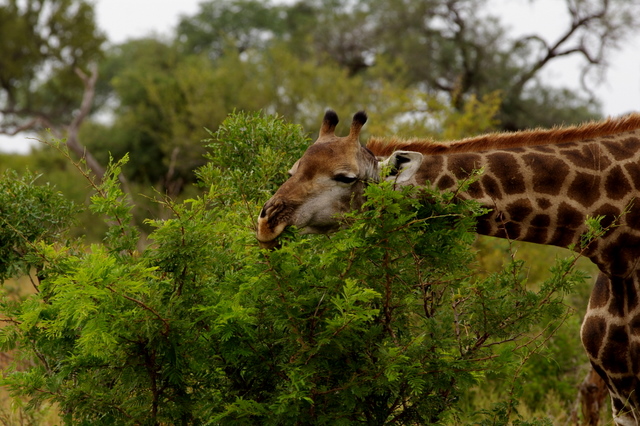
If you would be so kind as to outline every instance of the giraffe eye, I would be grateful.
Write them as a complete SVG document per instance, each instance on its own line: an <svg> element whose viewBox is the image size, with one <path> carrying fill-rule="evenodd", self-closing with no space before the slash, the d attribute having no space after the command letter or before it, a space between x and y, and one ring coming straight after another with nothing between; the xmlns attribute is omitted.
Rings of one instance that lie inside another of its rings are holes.
<svg viewBox="0 0 640 426"><path fill-rule="evenodd" d="M357 179L357 177L355 176L348 175L342 174L338 174L333 177L334 180L341 183L350 184L354 183Z"/></svg>

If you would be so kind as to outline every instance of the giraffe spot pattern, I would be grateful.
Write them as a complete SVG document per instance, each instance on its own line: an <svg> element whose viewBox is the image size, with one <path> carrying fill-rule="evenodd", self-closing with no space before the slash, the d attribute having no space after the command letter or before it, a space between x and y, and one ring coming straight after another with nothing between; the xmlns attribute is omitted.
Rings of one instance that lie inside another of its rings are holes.
<svg viewBox="0 0 640 426"><path fill-rule="evenodd" d="M640 140L636 137L629 137L623 140L609 141L603 142L602 145L609 151L616 161L622 161L632 157L636 154Z"/></svg>
<svg viewBox="0 0 640 426"><path fill-rule="evenodd" d="M608 306L608 312L611 316L616 317L625 317L625 300L624 295L626 291L619 292L617 291L610 293L610 298ZM624 289L626 286L623 280L616 280L615 286L619 289Z"/></svg>
<svg viewBox="0 0 640 426"><path fill-rule="evenodd" d="M625 280L626 288L626 304L627 312L633 311L638 305L638 290L633 280Z"/></svg>
<svg viewBox="0 0 640 426"><path fill-rule="evenodd" d="M630 331L632 335L636 336L640 336L640 314L636 314L630 321Z"/></svg>
<svg viewBox="0 0 640 426"><path fill-rule="evenodd" d="M482 197L484 193L484 192L481 185L479 181L475 181L469 185L467 192L473 199L477 199Z"/></svg>
<svg viewBox="0 0 640 426"><path fill-rule="evenodd" d="M569 166L562 160L553 156L534 154L528 154L523 156L525 163L531 170L533 174L532 180L534 192L538 194L548 194L554 196L558 195L562 188L562 183L570 171Z"/></svg>
<svg viewBox="0 0 640 426"><path fill-rule="evenodd" d="M448 168L454 175L457 179L462 180L468 178L471 173L481 167L481 156L476 154L459 154L455 155L451 155L448 161Z"/></svg>
<svg viewBox="0 0 640 426"><path fill-rule="evenodd" d="M620 166L614 166L609 172L606 179L605 186L605 190L608 197L613 200L619 200L626 196L632 188L628 180Z"/></svg>
<svg viewBox="0 0 640 426"><path fill-rule="evenodd" d="M591 216L604 216L600 223L603 228L608 228L613 224L617 217L621 215L621 209L609 203L606 203L594 210Z"/></svg>
<svg viewBox="0 0 640 426"><path fill-rule="evenodd" d="M625 225L635 230L640 230L640 200L635 200L632 206L623 218L625 221Z"/></svg>
<svg viewBox="0 0 640 426"><path fill-rule="evenodd" d="M590 207L601 198L601 195L599 189L601 177L597 175L578 172L572 182L569 188L569 193L572 194L571 198L577 201L585 207Z"/></svg>
<svg viewBox="0 0 640 426"><path fill-rule="evenodd" d="M477 231L483 234L567 247L579 241L580 234L585 231L586 217L604 216L600 223L607 232L590 243L585 251L611 278L601 273L593 289L582 329L582 340L596 370L608 384L618 411L626 407L640 407L638 398L628 396L640 390L637 377L640 373L640 292L633 280L640 282L640 273L631 279L624 280L640 260L640 231L640 206L640 202L622 217L622 212L633 198L632 191L640 191L640 138L634 136L622 138L618 136L604 140L493 151L475 155L451 155L447 160L448 177L442 179L439 186L455 187L455 179L465 179L473 169L484 166L487 171L476 184L470 186L467 196L480 200L494 210L478 220ZM624 398L615 400L618 390Z"/></svg>
<svg viewBox="0 0 640 426"><path fill-rule="evenodd" d="M557 246L562 247L566 247L573 243L576 236L576 232L566 229L561 229L557 228L554 232L551 238L547 243L548 244Z"/></svg>
<svg viewBox="0 0 640 426"><path fill-rule="evenodd" d="M530 226L525 236L524 237L524 241L535 243L543 244L547 242L548 235L548 231L546 227L538 227Z"/></svg>
<svg viewBox="0 0 640 426"><path fill-rule="evenodd" d="M531 215L533 211L533 207L529 199L524 198L516 201L508 205L505 210L508 215L508 218L512 221L523 222Z"/></svg>
<svg viewBox="0 0 640 426"><path fill-rule="evenodd" d="M503 195L499 185L498 181L489 175L483 175L481 179L482 186L484 190L488 197L495 200L499 200L503 198Z"/></svg>
<svg viewBox="0 0 640 426"><path fill-rule="evenodd" d="M506 234L505 233L505 238L512 239L520 239L522 228L521 224L514 222L508 221L510 222L506 222L504 226Z"/></svg>
<svg viewBox="0 0 640 426"><path fill-rule="evenodd" d="M456 183L454 179L448 175L443 175L437 180L436 185L439 189L444 190L452 188L455 184Z"/></svg>
<svg viewBox="0 0 640 426"><path fill-rule="evenodd" d="M591 358L597 359L601 347L607 330L607 325L605 319L599 316L592 316L585 319L585 321L582 327L581 336L584 347Z"/></svg>
<svg viewBox="0 0 640 426"><path fill-rule="evenodd" d="M640 236L633 235L625 232L619 234L616 240L610 243L605 249L607 261L610 263L611 274L615 276L623 276L627 275L630 267L631 266L636 264L640 258Z"/></svg>
<svg viewBox="0 0 640 426"><path fill-rule="evenodd" d="M599 274L592 290L589 302L589 309L595 309L606 306L609 300L610 294L610 282L608 278L603 274Z"/></svg>
<svg viewBox="0 0 640 426"><path fill-rule="evenodd" d="M583 224L585 220L585 215L579 210L575 208L566 202L562 202L558 208L557 217L557 228L574 228Z"/></svg>
<svg viewBox="0 0 640 426"><path fill-rule="evenodd" d="M636 162L631 162L633 163L628 163L624 165L624 167L630 178L636 190L640 190L640 164Z"/></svg>
<svg viewBox="0 0 640 426"><path fill-rule="evenodd" d="M629 341L625 326L614 325L610 325L607 338L604 346L602 350L601 362L605 370L610 373L616 373L625 374L629 372L627 361L627 355L629 348Z"/></svg>
<svg viewBox="0 0 640 426"><path fill-rule="evenodd" d="M602 156L599 151L600 151L599 146L592 144L586 144L577 149L563 151L563 153L568 160L574 165L580 168L586 169L597 172L610 167L611 161L607 158Z"/></svg>
<svg viewBox="0 0 640 426"><path fill-rule="evenodd" d="M525 180L520 167L515 157L511 154L503 151L498 152L487 155L488 167L495 172L494 173L498 181L502 182L502 188L505 194L510 195L524 193L526 188L525 184Z"/></svg>
<svg viewBox="0 0 640 426"><path fill-rule="evenodd" d="M612 378L612 383L615 388L619 394L627 395L631 393L635 388L636 382L633 378L629 376L618 378Z"/></svg>
<svg viewBox="0 0 640 426"><path fill-rule="evenodd" d="M536 201L541 210L546 210L552 206L552 202L549 199L545 198L537 198Z"/></svg>

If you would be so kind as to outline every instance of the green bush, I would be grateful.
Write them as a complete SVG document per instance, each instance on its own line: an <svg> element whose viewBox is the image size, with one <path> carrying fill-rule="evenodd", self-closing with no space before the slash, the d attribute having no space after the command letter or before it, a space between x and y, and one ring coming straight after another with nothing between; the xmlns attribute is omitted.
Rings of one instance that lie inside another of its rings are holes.
<svg viewBox="0 0 640 426"><path fill-rule="evenodd" d="M111 229L103 243L89 246L37 237L28 255L42 260L33 264L38 292L15 304L2 304L9 325L0 329L0 340L5 350L18 348L31 367L6 371L2 381L17 396L28 396L34 408L43 401L56 402L66 424L410 424L449 423L471 418L482 424L505 424L517 418L518 382L524 361L538 351L547 336L535 327L544 318L550 331L567 316L562 297L583 276L571 272L573 259L558 262L550 279L534 291L525 285L520 262L514 262L502 272L480 280L473 271L473 219L483 211L473 202L453 202L453 196L408 188L397 192L387 183L369 185L365 208L348 216L349 227L330 236L303 236L288 230L278 251L259 250L252 227L261 203L299 153L290 151L290 143L260 147L264 141L282 141L281 135L289 135L293 146L302 147L307 143L300 129L268 116L236 114L218 131L210 163L198 172L205 194L179 203L161 201L172 214L169 220L150 220L152 245L138 252L129 208L116 180L121 162L114 165L92 199L92 212L104 216ZM476 413L463 412L460 400L471 386L498 372L512 381L510 394L491 409ZM243 169L255 151L265 156L251 160L254 170ZM258 129L251 143L247 140L249 129ZM49 209L33 200L31 209ZM267 173L260 162L270 163Z"/></svg>

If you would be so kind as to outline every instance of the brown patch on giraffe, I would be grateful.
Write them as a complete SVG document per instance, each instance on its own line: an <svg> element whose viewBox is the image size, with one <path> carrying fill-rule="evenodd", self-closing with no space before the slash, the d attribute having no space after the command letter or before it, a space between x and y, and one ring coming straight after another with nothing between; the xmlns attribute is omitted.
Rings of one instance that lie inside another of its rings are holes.
<svg viewBox="0 0 640 426"><path fill-rule="evenodd" d="M629 372L629 368L627 362L627 355L629 348L629 338L625 326L610 325L606 341L602 351L601 361L603 367L607 372L625 374Z"/></svg>
<svg viewBox="0 0 640 426"><path fill-rule="evenodd" d="M533 174L532 180L533 184L533 188L536 193L548 194L554 196L558 195L562 187L562 183L568 174L570 170L569 166L563 161L553 156L534 154L527 154L523 156L525 163L531 170ZM541 163L544 167L540 167Z"/></svg>
<svg viewBox="0 0 640 426"><path fill-rule="evenodd" d="M551 222L551 218L549 215L543 214L536 214L532 219L530 223L532 227L538 227L545 228L549 227L549 226Z"/></svg>
<svg viewBox="0 0 640 426"><path fill-rule="evenodd" d="M640 189L640 164L638 163L629 163L624 165L625 170L626 170L629 175L631 180L633 183L636 190Z"/></svg>
<svg viewBox="0 0 640 426"><path fill-rule="evenodd" d="M625 301L626 285L624 281L617 278L616 277L613 283L614 288L618 291L613 291L610 295L610 299L607 310L610 315L617 317L625 317Z"/></svg>
<svg viewBox="0 0 640 426"><path fill-rule="evenodd" d="M493 221L493 215L495 214L493 211L478 219L476 226L476 233L483 235L493 235L492 229L493 229L492 225Z"/></svg>
<svg viewBox="0 0 640 426"><path fill-rule="evenodd" d="M609 263L612 276L625 277L629 274L631 268L635 266L640 258L640 237L627 233L621 233L618 237L605 248L606 255L606 259Z"/></svg>
<svg viewBox="0 0 640 426"><path fill-rule="evenodd" d="M599 189L601 179L600 175L578 172L575 177L569 188L569 193L573 195L570 196L585 207L591 207L601 196Z"/></svg>
<svg viewBox="0 0 640 426"><path fill-rule="evenodd" d="M447 168L452 172L457 179L462 180L467 179L473 172L481 167L482 156L475 154L461 154L459 155L451 155L448 159L448 164Z"/></svg>
<svg viewBox="0 0 640 426"><path fill-rule="evenodd" d="M615 160L620 161L630 158L632 158L637 151L640 144L640 139L634 136L622 140L607 142L602 143L613 156Z"/></svg>
<svg viewBox="0 0 640 426"><path fill-rule="evenodd" d="M418 172L417 180L420 182L433 181L434 177L438 176L442 173L444 166L444 156L429 156L423 158L423 165Z"/></svg>
<svg viewBox="0 0 640 426"><path fill-rule="evenodd" d="M640 200L635 199L631 208L628 211L623 217L624 222L626 226L630 227L632 229L636 230L640 229Z"/></svg>
<svg viewBox="0 0 640 426"><path fill-rule="evenodd" d="M629 321L630 333L635 336L640 336L640 314L637 314Z"/></svg>
<svg viewBox="0 0 640 426"><path fill-rule="evenodd" d="M522 226L518 223L509 221L504 224L505 237L509 239L517 240L521 238Z"/></svg>
<svg viewBox="0 0 640 426"><path fill-rule="evenodd" d="M526 236L524 238L525 241L543 244L547 242L549 231L549 226L551 222L551 219L549 215L541 214L537 214L531 219Z"/></svg>
<svg viewBox="0 0 640 426"><path fill-rule="evenodd" d="M455 186L456 182L453 178L448 175L443 175L437 180L435 184L438 189L445 190L453 188Z"/></svg>
<svg viewBox="0 0 640 426"><path fill-rule="evenodd" d="M618 165L613 167L607 175L605 182L605 190L609 199L618 200L622 198L627 195L632 188L628 180L621 167Z"/></svg>
<svg viewBox="0 0 640 426"><path fill-rule="evenodd" d="M607 158L601 155L599 146L592 143L586 143L589 141L584 141L586 144L577 149L563 150L562 153L571 163L578 167L595 171L605 170L607 168L611 165L611 161Z"/></svg>
<svg viewBox="0 0 640 426"><path fill-rule="evenodd" d="M500 151L487 155L488 167L493 170L496 177L502 184L503 191L508 195L524 193L526 189L524 177L521 172L520 167L515 157L511 154L505 151Z"/></svg>
<svg viewBox="0 0 640 426"><path fill-rule="evenodd" d="M530 216L533 211L532 205L529 199L523 198L509 204L505 209L509 219L516 222L523 222Z"/></svg>
<svg viewBox="0 0 640 426"><path fill-rule="evenodd" d="M589 301L589 309L594 309L606 306L609 300L610 294L609 278L605 274L600 273L597 278L593 288L591 294Z"/></svg>
<svg viewBox="0 0 640 426"><path fill-rule="evenodd" d="M548 229L544 227L539 227L529 226L527 232L527 233L523 239L525 241L535 243L544 244L547 242L548 234Z"/></svg>
<svg viewBox="0 0 640 426"><path fill-rule="evenodd" d="M617 207L607 203L599 207L592 213L592 217L600 216L604 216L600 223L603 228L607 228L611 226L617 219L621 214L623 212Z"/></svg>
<svg viewBox="0 0 640 426"><path fill-rule="evenodd" d="M629 359L633 360L637 360L640 355L640 343L635 341L631 341L630 348ZM640 374L640 363L632 361L631 363L633 371L633 373L637 378ZM635 334L633 329L629 332L632 336ZM637 386L637 380L636 383Z"/></svg>
<svg viewBox="0 0 640 426"><path fill-rule="evenodd" d="M547 244L562 247L566 247L573 244L576 236L576 232L566 229L556 229L550 240L549 240Z"/></svg>
<svg viewBox="0 0 640 426"><path fill-rule="evenodd" d="M597 360L607 329L606 321L603 317L597 316L586 317L581 332L581 336L583 344L590 357Z"/></svg>
<svg viewBox="0 0 640 426"><path fill-rule="evenodd" d="M484 194L484 192L481 185L479 181L475 181L468 186L467 192L473 199L477 199L481 198Z"/></svg>
<svg viewBox="0 0 640 426"><path fill-rule="evenodd" d="M626 298L627 312L633 311L638 305L638 290L633 280L625 280L626 284Z"/></svg>
<svg viewBox="0 0 640 426"><path fill-rule="evenodd" d="M492 176L488 175L483 175L480 181L484 190L485 194L490 198L494 200L499 200L503 198L502 190L501 190L499 182L495 180Z"/></svg>
<svg viewBox="0 0 640 426"><path fill-rule="evenodd" d="M557 228L567 228L574 229L585 222L585 215L579 210L575 208L566 202L562 202L558 208L557 217Z"/></svg>
<svg viewBox="0 0 640 426"><path fill-rule="evenodd" d="M545 210L552 206L552 201L546 198L537 198L536 201L539 207L543 210Z"/></svg>
<svg viewBox="0 0 640 426"><path fill-rule="evenodd" d="M611 381L613 385L619 394L624 395L628 395L630 399L632 398L631 393L635 390L635 386L637 382L634 377L628 376L624 377L617 378L613 377L612 376ZM629 409L629 405L627 403L627 409Z"/></svg>

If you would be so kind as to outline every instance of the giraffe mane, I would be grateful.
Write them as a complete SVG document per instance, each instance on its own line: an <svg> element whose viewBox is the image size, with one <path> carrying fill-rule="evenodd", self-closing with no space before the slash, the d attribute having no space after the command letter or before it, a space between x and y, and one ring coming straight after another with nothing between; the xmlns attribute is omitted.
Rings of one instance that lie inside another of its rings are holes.
<svg viewBox="0 0 640 426"><path fill-rule="evenodd" d="M640 129L640 113L633 113L621 117L585 123L577 126L557 127L550 129L537 129L514 132L507 132L493 133L467 138L461 140L444 142L437 142L430 139L417 139L383 138L371 137L367 143L367 147L377 156L389 156L396 150L416 151L428 155L446 154L466 152L477 152L495 149L501 149L553 144L558 144L581 141L625 132Z"/></svg>

